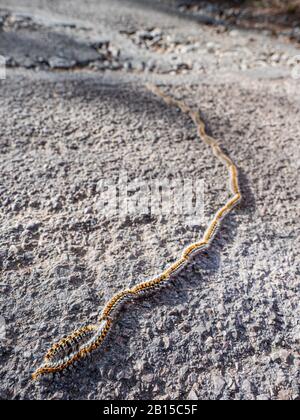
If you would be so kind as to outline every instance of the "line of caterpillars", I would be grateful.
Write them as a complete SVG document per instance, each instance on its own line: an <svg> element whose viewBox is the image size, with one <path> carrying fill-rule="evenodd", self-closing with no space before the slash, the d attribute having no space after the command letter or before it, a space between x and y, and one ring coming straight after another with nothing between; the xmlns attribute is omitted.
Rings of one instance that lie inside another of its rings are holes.
<svg viewBox="0 0 300 420"><path fill-rule="evenodd" d="M185 249L180 259L175 262L156 278L139 284L130 289L122 291L113 296L104 308L97 324L84 327L74 332L69 336L54 344L47 353L41 366L35 372L32 376L35 379L44 374L54 373L62 371L88 355L102 345L110 330L117 313L125 302L130 300L147 292L155 290L164 286L169 279L179 273L188 263L197 254L208 248L215 236L220 226L223 219L240 201L242 197L240 191L238 177L238 171L232 160L223 152L215 139L211 137L206 133L205 124L199 113L192 110L184 103L164 94L158 87L151 85L147 85L148 89L163 99L167 105L177 107L184 113L189 115L197 126L198 134L203 141L212 148L214 154L228 168L230 179L230 188L233 195L223 207L218 210L200 242L193 243Z"/></svg>

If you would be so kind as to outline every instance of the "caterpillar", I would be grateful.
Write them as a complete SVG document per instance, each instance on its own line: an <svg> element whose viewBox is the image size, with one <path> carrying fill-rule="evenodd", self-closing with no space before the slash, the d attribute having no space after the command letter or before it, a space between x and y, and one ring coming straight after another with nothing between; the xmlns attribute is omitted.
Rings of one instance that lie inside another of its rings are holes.
<svg viewBox="0 0 300 420"><path fill-rule="evenodd" d="M68 337L65 338L51 348L46 355L43 363L35 372L32 376L35 379L44 374L61 372L81 359L85 358L88 354L97 349L103 342L105 338L106 338L111 326L111 320L108 318L105 320L100 321L98 325L89 326L75 332ZM86 332L94 332L86 341L82 342L83 337L86 338L87 336ZM78 347L74 349L74 336L81 338L76 341ZM68 353L64 350L68 347L70 351Z"/></svg>
<svg viewBox="0 0 300 420"><path fill-rule="evenodd" d="M61 341L53 345L48 351L45 356L45 361L49 361L55 358L59 358L63 353L67 354L72 352L71 351L79 347L85 341L87 337L91 336L97 329L97 325L91 325L82 328L74 332L68 337L63 338Z"/></svg>
<svg viewBox="0 0 300 420"><path fill-rule="evenodd" d="M110 299L103 309L97 324L83 327L75 331L69 336L64 338L50 348L46 354L42 364L31 376L35 379L46 374L60 372L66 369L87 356L102 345L108 334L118 313L125 303L132 300L137 297L142 296L149 292L157 290L167 285L172 277L178 274L195 256L208 248L212 242L221 226L222 221L234 208L241 201L242 197L239 186L238 169L230 158L224 153L216 140L207 134L205 124L199 112L194 111L187 105L183 102L167 95L156 86L150 85L145 86L153 93L163 99L166 104L180 109L183 113L188 114L195 124L200 138L206 145L210 146L214 155L227 167L229 174L230 186L230 190L233 195L216 213L200 241L190 244L183 252L181 257L154 279L142 282L129 289L119 292Z"/></svg>

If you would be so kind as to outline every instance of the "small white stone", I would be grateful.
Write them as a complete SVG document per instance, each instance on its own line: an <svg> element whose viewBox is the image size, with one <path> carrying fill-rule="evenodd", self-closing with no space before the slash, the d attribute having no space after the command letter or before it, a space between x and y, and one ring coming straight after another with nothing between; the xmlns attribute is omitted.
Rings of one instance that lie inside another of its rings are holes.
<svg viewBox="0 0 300 420"><path fill-rule="evenodd" d="M197 400L199 399L197 393L196 395L196 391L192 388L187 397L188 400Z"/></svg>

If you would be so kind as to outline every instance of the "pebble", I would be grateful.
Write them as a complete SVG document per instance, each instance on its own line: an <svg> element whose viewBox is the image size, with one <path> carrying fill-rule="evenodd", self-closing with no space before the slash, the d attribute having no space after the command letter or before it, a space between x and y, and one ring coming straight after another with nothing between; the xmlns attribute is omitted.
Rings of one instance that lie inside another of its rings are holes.
<svg viewBox="0 0 300 420"><path fill-rule="evenodd" d="M153 382L154 376L151 374L146 374L148 375L143 375L142 380L145 383L150 384L154 382L154 380Z"/></svg>
<svg viewBox="0 0 300 420"><path fill-rule="evenodd" d="M269 396L266 394L261 394L257 396L256 399L256 400L261 401L267 401L269 400Z"/></svg>
<svg viewBox="0 0 300 420"><path fill-rule="evenodd" d="M32 222L28 223L25 227L26 230L32 232L36 232L39 228L41 225L41 223L39 222Z"/></svg>
<svg viewBox="0 0 300 420"><path fill-rule="evenodd" d="M192 400L192 401L196 400L195 401L199 399L197 394L195 390L194 389L190 389L192 390L188 393L187 400Z"/></svg>
<svg viewBox="0 0 300 420"><path fill-rule="evenodd" d="M224 378L218 375L214 374L212 377L212 382L214 389L214 391L217 397L221 397L226 385Z"/></svg>
<svg viewBox="0 0 300 420"><path fill-rule="evenodd" d="M280 361L284 363L286 363L290 360L291 356L290 352L287 350L283 349L273 352L270 356L271 360L275 362L276 361Z"/></svg>
<svg viewBox="0 0 300 420"><path fill-rule="evenodd" d="M145 63L142 61L137 60L133 60L132 62L131 60L130 66L131 64L131 69L135 71L140 72L144 71L145 67Z"/></svg>
<svg viewBox="0 0 300 420"><path fill-rule="evenodd" d="M74 60L70 60L65 58L59 57L51 57L48 61L50 67L54 69L68 69L72 68L76 65L76 61Z"/></svg>
<svg viewBox="0 0 300 420"><path fill-rule="evenodd" d="M208 53L213 54L215 53L217 48L215 43L211 42L210 42L206 44L206 48Z"/></svg>
<svg viewBox="0 0 300 420"><path fill-rule="evenodd" d="M231 30L229 33L230 36L235 38L240 36L240 32L237 30Z"/></svg>
<svg viewBox="0 0 300 420"><path fill-rule="evenodd" d="M170 348L170 338L168 336L164 336L162 340L163 341L164 349L167 350Z"/></svg>

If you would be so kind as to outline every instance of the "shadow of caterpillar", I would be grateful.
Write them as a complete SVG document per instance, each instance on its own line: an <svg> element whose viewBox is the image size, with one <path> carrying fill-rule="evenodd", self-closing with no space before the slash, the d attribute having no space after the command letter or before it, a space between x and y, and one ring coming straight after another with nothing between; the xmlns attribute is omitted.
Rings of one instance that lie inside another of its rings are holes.
<svg viewBox="0 0 300 420"><path fill-rule="evenodd" d="M53 345L47 353L42 364L35 372L32 376L35 379L44 374L53 373L62 371L88 355L102 345L108 334L115 319L117 314L124 303L132 300L138 296L144 296L147 292L155 291L164 287L171 278L179 273L189 262L193 257L209 247L220 227L222 221L226 215L230 213L233 209L240 201L242 197L239 188L238 171L232 160L222 151L216 140L207 134L204 121L201 118L200 113L192 110L186 104L163 93L157 86L147 85L147 88L152 92L163 99L167 105L177 107L184 113L189 115L196 125L199 136L206 145L210 146L214 155L228 168L230 183L230 189L233 195L222 208L219 209L208 227L201 241L189 245L183 252L181 258L174 263L158 276L151 280L142 282L132 288L120 292L113 296L104 308L97 324L84 327L74 332L69 336L64 338L57 343Z"/></svg>

